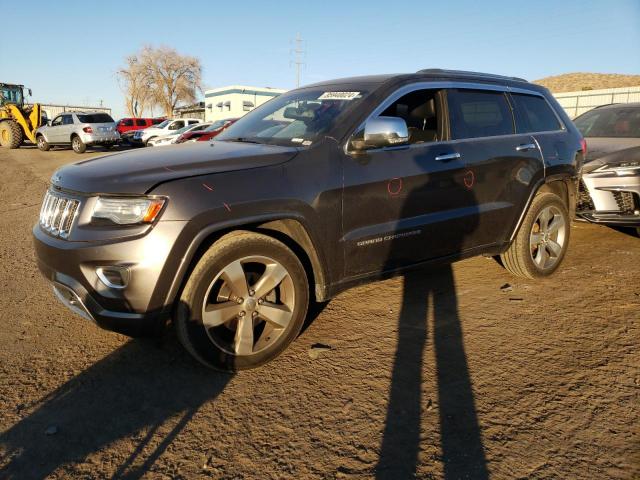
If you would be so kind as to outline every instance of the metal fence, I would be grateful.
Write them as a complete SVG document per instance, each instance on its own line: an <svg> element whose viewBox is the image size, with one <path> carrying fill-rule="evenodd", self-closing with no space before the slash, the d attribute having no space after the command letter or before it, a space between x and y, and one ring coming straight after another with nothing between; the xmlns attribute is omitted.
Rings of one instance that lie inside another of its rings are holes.
<svg viewBox="0 0 640 480"><path fill-rule="evenodd" d="M583 91L575 92L566 92L554 94L554 96L572 119L583 113L599 106L614 103L623 103L640 102L640 86L635 87L630 87Z"/></svg>
<svg viewBox="0 0 640 480"><path fill-rule="evenodd" d="M110 115L112 111L111 108L90 106L75 106L67 105L45 104L41 104L42 111L46 113L48 119L53 119L57 115L61 113L67 112L82 111L97 111L106 113Z"/></svg>

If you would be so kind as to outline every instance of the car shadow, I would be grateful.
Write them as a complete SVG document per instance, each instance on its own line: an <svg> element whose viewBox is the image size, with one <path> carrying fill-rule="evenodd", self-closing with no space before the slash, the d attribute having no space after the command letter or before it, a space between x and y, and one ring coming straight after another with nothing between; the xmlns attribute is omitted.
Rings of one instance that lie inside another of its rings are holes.
<svg viewBox="0 0 640 480"><path fill-rule="evenodd" d="M451 264L435 267L411 270L404 275L402 302L398 320L397 345L393 365L386 417L378 462L375 468L375 478L380 479L416 478L420 461L421 441L438 442L424 434L421 424L426 412L433 411L439 418L439 441L444 479L472 478L477 479L488 479L488 469L463 340L462 323L459 312L455 281ZM464 206L472 212L461 221L454 220L437 226L426 226L425 241L446 242L449 256L456 258L471 245L472 235L479 226L478 209L473 189L465 184L464 171L452 175L448 180L456 195L448 200L449 209ZM416 214L416 202L424 202L424 189L439 186L426 183L407 193L403 197L402 220ZM434 358L437 387L436 401L424 398L423 375L425 358ZM431 304L434 356L425 355L429 328L427 321ZM406 251L411 249L400 236L390 248L390 252ZM397 266L397 260L388 262L389 269Z"/></svg>
<svg viewBox="0 0 640 480"><path fill-rule="evenodd" d="M138 479L142 477L188 423L201 406L219 396L233 375L213 371L197 366L182 350L173 337L163 342L144 340L131 340L43 398L30 414L0 435L0 445L5 465L0 471L0 479L38 479L47 477L57 470L62 469L62 476L73 476L66 465L81 462L91 455L119 440L127 439L135 445L127 459L120 465L112 478Z"/></svg>

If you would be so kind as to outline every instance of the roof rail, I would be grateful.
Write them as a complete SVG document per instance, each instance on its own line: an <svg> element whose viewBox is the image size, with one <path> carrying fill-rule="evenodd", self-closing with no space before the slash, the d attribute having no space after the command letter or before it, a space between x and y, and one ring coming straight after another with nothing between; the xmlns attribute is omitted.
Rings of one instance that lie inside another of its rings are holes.
<svg viewBox="0 0 640 480"><path fill-rule="evenodd" d="M422 69L415 73L438 74L444 74L460 76L479 77L485 77L495 79L516 81L529 83L527 80L519 77L505 76L501 75L477 72L470 71L454 70L443 69L435 68L431 68L427 69Z"/></svg>

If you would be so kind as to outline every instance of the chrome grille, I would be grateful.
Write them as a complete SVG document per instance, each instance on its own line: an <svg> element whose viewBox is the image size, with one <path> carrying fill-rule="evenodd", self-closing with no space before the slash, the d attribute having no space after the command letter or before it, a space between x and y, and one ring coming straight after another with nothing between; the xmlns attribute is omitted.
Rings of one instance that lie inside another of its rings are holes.
<svg viewBox="0 0 640 480"><path fill-rule="evenodd" d="M42 204L39 223L41 227L51 235L63 238L67 238L69 234L79 207L79 200L68 197L58 192L47 191Z"/></svg>

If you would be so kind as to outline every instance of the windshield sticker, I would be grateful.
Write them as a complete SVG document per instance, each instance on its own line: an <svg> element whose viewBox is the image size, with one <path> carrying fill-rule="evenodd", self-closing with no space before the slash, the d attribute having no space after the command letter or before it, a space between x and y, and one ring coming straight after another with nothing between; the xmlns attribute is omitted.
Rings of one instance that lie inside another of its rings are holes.
<svg viewBox="0 0 640 480"><path fill-rule="evenodd" d="M360 92L324 92L317 100L345 100L349 101L359 96Z"/></svg>

